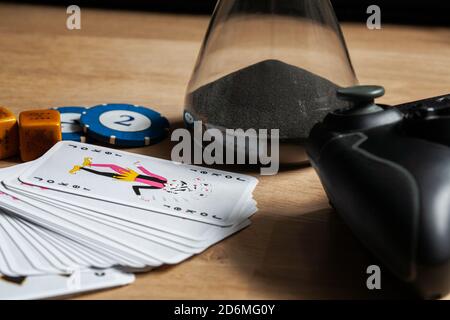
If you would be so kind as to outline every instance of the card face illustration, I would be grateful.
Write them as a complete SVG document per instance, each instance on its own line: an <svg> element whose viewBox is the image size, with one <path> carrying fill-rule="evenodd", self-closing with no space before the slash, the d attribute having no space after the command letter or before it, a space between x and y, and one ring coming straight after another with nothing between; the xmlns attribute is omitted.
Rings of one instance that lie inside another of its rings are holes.
<svg viewBox="0 0 450 320"><path fill-rule="evenodd" d="M257 183L257 179L250 176L203 168L195 166L178 164L170 161L133 154L121 151L74 142L61 142L56 145L42 158L25 171L19 178L22 182L59 191L97 199L152 211L157 211L167 214L224 226L233 225L233 218L245 205Z"/></svg>

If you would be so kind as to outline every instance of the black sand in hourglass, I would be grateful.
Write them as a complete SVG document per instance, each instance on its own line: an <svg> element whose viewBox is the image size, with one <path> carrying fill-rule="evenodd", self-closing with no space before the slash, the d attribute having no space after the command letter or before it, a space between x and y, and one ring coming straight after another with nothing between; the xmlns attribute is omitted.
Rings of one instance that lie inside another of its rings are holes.
<svg viewBox="0 0 450 320"><path fill-rule="evenodd" d="M342 102L337 100L336 95L337 85L330 81L306 70L277 60L266 60L239 70L201 87L191 93L187 100L187 110L194 114L196 118L214 126L230 129L280 129L280 139L304 139L308 137L310 130L314 124L320 121L333 109L345 107Z"/></svg>

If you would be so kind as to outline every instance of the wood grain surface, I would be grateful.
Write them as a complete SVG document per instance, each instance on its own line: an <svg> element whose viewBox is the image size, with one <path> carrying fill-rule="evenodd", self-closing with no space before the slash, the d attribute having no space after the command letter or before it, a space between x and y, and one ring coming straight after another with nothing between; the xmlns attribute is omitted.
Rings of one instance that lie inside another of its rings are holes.
<svg viewBox="0 0 450 320"><path fill-rule="evenodd" d="M82 30L67 31L65 8L6 4L0 3L0 105L10 108L17 114L22 110L67 105L91 105L110 102L124 102L151 106L166 115L175 126L180 125L185 91L209 18L204 16L175 15L154 13L82 9ZM313 169L306 167L282 171L275 177L262 177L254 195L258 203L259 210L249 228L179 265L163 267L149 273L138 275L135 283L129 286L80 296L89 299L255 299L408 298L412 296L406 287L382 268L382 291L369 291L366 287L366 267L377 262L355 238L329 205L320 183ZM450 29L384 25L382 30L368 31L363 24L344 24L343 29L360 83L385 85L388 94L380 102L394 104L442 94L450 92ZM158 145L132 151L169 159L170 143L166 141ZM0 162L0 166L5 167L18 161L14 159Z"/></svg>

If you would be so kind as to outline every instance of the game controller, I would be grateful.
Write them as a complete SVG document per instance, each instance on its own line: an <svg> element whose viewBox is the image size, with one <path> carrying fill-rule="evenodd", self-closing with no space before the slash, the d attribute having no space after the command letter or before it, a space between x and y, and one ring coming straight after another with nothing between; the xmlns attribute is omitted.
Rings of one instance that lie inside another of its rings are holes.
<svg viewBox="0 0 450 320"><path fill-rule="evenodd" d="M395 107L374 104L375 99L384 95L384 88L377 86L358 86L338 89L338 98L351 102L352 107L338 110L328 114L323 121L314 126L307 141L306 150L312 165L318 173L331 204L358 237L374 254L379 260L401 279L414 285L424 298L437 298L446 295L450 290L450 95L442 96L401 105Z"/></svg>

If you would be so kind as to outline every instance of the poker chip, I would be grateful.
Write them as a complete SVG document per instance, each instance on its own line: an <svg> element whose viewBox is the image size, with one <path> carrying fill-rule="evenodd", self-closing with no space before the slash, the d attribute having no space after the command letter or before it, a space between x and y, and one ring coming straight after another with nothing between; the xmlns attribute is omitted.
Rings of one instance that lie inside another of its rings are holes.
<svg viewBox="0 0 450 320"><path fill-rule="evenodd" d="M189 128L193 127L194 125L195 119L192 114L187 111L185 111L184 114L184 122L186 127Z"/></svg>
<svg viewBox="0 0 450 320"><path fill-rule="evenodd" d="M159 113L151 109L140 106L125 104L103 104L84 110L80 119L80 123L86 135L90 138L119 147L136 147L147 146L158 142L165 138L169 130L169 121Z"/></svg>
<svg viewBox="0 0 450 320"><path fill-rule="evenodd" d="M60 113L61 119L61 126L62 138L63 140L72 141L85 142L86 140L83 131L82 127L80 124L80 118L83 112L88 109L84 107L71 106L62 107L52 108L52 109L56 110Z"/></svg>

